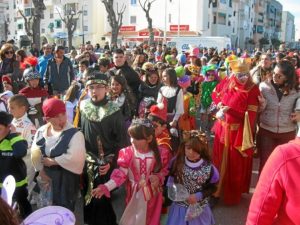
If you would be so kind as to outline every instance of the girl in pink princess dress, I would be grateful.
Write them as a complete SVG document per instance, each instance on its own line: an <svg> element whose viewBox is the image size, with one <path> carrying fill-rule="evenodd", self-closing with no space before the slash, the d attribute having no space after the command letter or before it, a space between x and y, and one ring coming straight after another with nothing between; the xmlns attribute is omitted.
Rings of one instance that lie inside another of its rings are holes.
<svg viewBox="0 0 300 225"><path fill-rule="evenodd" d="M103 185L100 185L92 191L93 196L100 199L102 195L109 197L111 191L115 188L120 186L125 182L127 195L126 196L126 203L127 205L119 224L122 225L160 225L160 217L163 199L162 194L162 187L164 183L164 179L168 172L169 153L168 149L157 146L155 135L155 130L150 120L146 119L137 119L132 121L132 123L128 130L131 140L132 145L126 148L120 150L117 163L118 163L119 168L114 170L109 181Z"/></svg>

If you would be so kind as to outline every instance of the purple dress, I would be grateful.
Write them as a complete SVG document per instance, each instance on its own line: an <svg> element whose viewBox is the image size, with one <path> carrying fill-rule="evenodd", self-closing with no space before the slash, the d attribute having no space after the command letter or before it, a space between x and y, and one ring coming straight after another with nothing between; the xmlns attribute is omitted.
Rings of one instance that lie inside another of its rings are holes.
<svg viewBox="0 0 300 225"><path fill-rule="evenodd" d="M219 178L219 174L215 167L210 163L206 161L202 160L195 163L190 162L186 158L183 175L184 176L183 180L183 184L190 194L193 194L201 192L202 194L204 184L211 183L216 183ZM185 219L186 213L189 205L184 202L173 202L170 208L168 215L167 225L211 225L215 223L212 212L209 206L208 201L208 197L203 197L199 202L203 210L201 214L197 217L191 220L187 221Z"/></svg>

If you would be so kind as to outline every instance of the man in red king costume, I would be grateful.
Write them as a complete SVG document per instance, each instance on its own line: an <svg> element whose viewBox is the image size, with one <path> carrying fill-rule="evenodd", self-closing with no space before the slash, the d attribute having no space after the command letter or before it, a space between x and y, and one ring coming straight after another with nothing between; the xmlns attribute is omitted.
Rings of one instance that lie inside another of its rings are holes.
<svg viewBox="0 0 300 225"><path fill-rule="evenodd" d="M254 146L253 141L254 130L258 106L259 102L258 98L260 94L258 87L253 82L249 73L250 63L250 59L238 59L229 62L231 69L231 76L223 80L216 88L212 95L213 100L218 107L219 110L216 115L217 119L213 129L215 136L213 151L213 162L220 172L220 179L217 192L215 194L216 199L223 195L224 204L231 205L239 204L242 193L248 193L249 191L251 178L253 149Z"/></svg>

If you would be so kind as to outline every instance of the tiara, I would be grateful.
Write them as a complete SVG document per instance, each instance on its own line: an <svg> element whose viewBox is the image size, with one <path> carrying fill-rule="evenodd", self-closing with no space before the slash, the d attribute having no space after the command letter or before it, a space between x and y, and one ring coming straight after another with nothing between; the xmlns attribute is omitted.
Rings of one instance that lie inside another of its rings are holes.
<svg viewBox="0 0 300 225"><path fill-rule="evenodd" d="M154 128L151 120L143 118L136 118L138 119L133 119L131 125L134 126L140 125L143 126L150 128Z"/></svg>
<svg viewBox="0 0 300 225"><path fill-rule="evenodd" d="M184 136L186 137L183 139L189 140L187 139L193 138L197 138L202 142L206 144L208 143L207 137L205 133L199 130L191 130L189 131L185 131L183 132L183 136Z"/></svg>

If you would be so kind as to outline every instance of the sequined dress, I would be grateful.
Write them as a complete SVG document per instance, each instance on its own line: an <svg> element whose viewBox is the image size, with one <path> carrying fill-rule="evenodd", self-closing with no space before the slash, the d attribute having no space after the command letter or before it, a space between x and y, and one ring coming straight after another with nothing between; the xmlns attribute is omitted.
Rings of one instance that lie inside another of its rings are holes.
<svg viewBox="0 0 300 225"><path fill-rule="evenodd" d="M206 184L215 183L218 181L219 175L217 171L212 164L206 161L201 159L201 160L195 163L190 162L186 158L185 163L183 170L183 184L190 194L194 194L200 192L204 193L204 187ZM212 212L208 204L208 197L204 194L202 195L204 196L199 202L203 210L201 214L197 217L189 221L185 221L185 216L189 205L185 202L173 202L171 206L169 211L167 225L209 225L214 224L214 220Z"/></svg>

